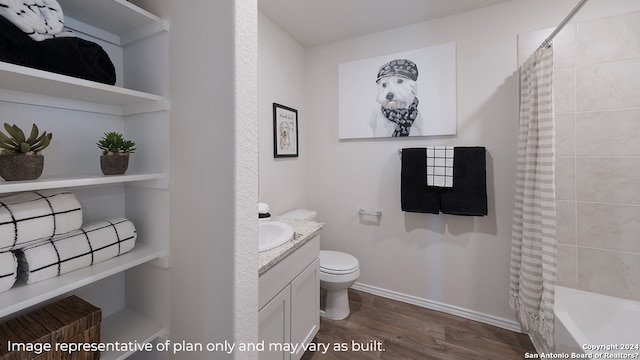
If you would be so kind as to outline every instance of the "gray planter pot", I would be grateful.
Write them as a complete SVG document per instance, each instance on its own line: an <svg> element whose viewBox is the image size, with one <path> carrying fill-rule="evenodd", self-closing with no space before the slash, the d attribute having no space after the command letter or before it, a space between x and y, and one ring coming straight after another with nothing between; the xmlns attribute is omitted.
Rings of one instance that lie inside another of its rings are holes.
<svg viewBox="0 0 640 360"><path fill-rule="evenodd" d="M43 170L44 160L44 156L40 154L36 155L18 154L16 155L0 155L0 177L8 181L33 180L41 176Z"/></svg>
<svg viewBox="0 0 640 360"><path fill-rule="evenodd" d="M125 173L128 167L129 159L129 154L116 154L112 155L101 155L100 160L101 171L105 175L120 175Z"/></svg>

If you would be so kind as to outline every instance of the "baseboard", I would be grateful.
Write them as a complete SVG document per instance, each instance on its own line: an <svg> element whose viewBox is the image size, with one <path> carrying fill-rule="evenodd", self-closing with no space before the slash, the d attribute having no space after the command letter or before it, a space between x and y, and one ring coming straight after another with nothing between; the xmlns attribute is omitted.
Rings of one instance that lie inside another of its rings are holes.
<svg viewBox="0 0 640 360"><path fill-rule="evenodd" d="M352 287L356 290L391 299L438 311L495 326L520 333L523 330L518 322L474 311L459 307L433 301L377 287L356 282Z"/></svg>

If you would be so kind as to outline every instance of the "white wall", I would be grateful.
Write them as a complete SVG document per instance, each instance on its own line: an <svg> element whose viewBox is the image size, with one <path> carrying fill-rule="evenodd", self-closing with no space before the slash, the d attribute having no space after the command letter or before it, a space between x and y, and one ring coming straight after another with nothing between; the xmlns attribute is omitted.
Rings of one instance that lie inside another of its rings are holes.
<svg viewBox="0 0 640 360"><path fill-rule="evenodd" d="M257 1L223 1L191 0L188 7L185 2L138 0L141 6L170 21L170 88L171 114L170 196L171 228L171 318L170 337L173 342L183 341L206 344L210 342L233 342L256 343L258 318L257 245L258 158L257 105ZM257 353L237 352L233 354L217 353L184 352L171 356L172 359L257 359Z"/></svg>
<svg viewBox="0 0 640 360"><path fill-rule="evenodd" d="M260 182L259 194L261 202L269 203L272 215L278 215L296 208L305 207L306 184L305 177L307 150L306 130L309 117L305 110L304 85L304 48L295 41L261 12L258 19L259 31L258 68L259 114ZM272 107L274 102L298 110L299 144L299 156L291 158L273 158L273 122Z"/></svg>
<svg viewBox="0 0 640 360"><path fill-rule="evenodd" d="M516 154L516 136L518 104L517 65L517 34L556 26L573 7L577 1L540 0L536 1L513 1L467 13L313 48L306 50L306 104L308 162L306 188L308 207L319 211L319 220L327 223L322 236L322 248L346 251L359 258L362 272L359 283L371 289L399 293L426 305L443 305L449 309L460 308L472 315L478 314L480 319L508 327L517 326L508 304L509 265ZM338 122L338 67L339 63L440 44L448 42L457 42L457 136L452 137L339 141L337 136ZM405 213L400 210L400 159L397 148L428 145L478 145L487 147L489 216L475 217ZM640 8L638 1L591 0L576 19L602 16ZM380 224L363 221L356 212L362 207L369 210L381 210L383 214Z"/></svg>

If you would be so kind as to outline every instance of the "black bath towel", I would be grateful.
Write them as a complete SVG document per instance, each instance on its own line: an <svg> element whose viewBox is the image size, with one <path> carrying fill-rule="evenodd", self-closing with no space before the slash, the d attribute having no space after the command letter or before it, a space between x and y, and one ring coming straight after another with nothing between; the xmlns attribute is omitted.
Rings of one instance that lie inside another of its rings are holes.
<svg viewBox="0 0 640 360"><path fill-rule="evenodd" d="M427 187L426 152L426 148L404 148L402 152L401 183L401 207L403 211L438 214L440 210L440 190L436 187Z"/></svg>
<svg viewBox="0 0 640 360"><path fill-rule="evenodd" d="M41 41L35 41L15 25L4 17L0 15L0 61L6 62L56 73L113 85L116 81L115 69L108 55L100 45L77 37L66 37L54 38Z"/></svg>
<svg viewBox="0 0 640 360"><path fill-rule="evenodd" d="M455 147L454 150L453 188L440 188L440 210L446 214L478 216L482 216L487 215L486 166L486 149L483 147Z"/></svg>
<svg viewBox="0 0 640 360"><path fill-rule="evenodd" d="M454 147L453 188L446 188L427 186L426 173L426 148L408 148L402 149L401 189L401 207L403 211L437 214L441 212L446 214L476 216L484 216L488 214L486 186L486 149L482 147Z"/></svg>

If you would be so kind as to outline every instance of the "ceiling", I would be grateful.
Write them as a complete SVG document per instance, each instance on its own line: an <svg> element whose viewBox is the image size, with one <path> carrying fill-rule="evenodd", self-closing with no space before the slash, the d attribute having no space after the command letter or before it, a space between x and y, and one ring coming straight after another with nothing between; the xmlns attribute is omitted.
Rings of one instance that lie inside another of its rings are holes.
<svg viewBox="0 0 640 360"><path fill-rule="evenodd" d="M472 10L510 0L258 0L259 10L278 25L304 47L309 47L391 29L403 26Z"/></svg>

